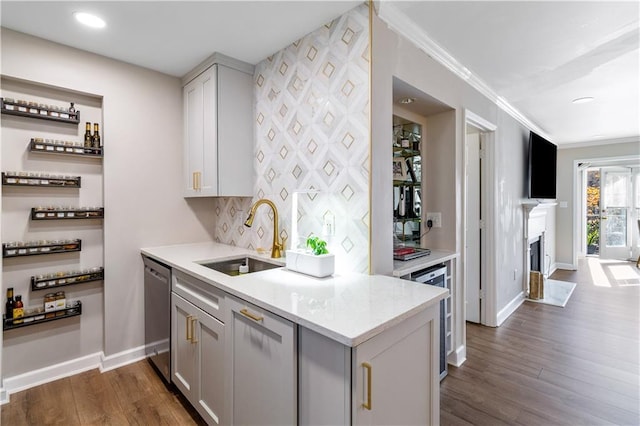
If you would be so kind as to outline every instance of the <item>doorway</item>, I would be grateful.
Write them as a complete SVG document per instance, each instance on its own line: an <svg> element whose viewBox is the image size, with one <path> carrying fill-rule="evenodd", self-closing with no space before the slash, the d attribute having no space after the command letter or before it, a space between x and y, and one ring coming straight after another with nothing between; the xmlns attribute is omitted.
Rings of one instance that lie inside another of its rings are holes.
<svg viewBox="0 0 640 426"><path fill-rule="evenodd" d="M589 163L583 176L584 188L582 197L584 201L581 218L583 233L582 248L581 252L589 256L598 256L603 259L631 260L635 261L640 254L640 163L635 159L630 161L618 162Z"/></svg>
<svg viewBox="0 0 640 426"><path fill-rule="evenodd" d="M464 199L464 223L463 276L465 292L465 320L471 322L491 326L497 326L496 291L493 279L494 271L491 253L493 248L491 209L493 197L492 185L493 179L492 155L494 131L497 127L469 111L466 111L465 130L465 164Z"/></svg>

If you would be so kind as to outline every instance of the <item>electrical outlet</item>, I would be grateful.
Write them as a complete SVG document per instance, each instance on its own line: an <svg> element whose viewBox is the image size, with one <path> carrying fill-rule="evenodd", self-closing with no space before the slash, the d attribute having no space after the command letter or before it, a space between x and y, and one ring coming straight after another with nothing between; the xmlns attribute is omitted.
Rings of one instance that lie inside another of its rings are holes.
<svg viewBox="0 0 640 426"><path fill-rule="evenodd" d="M441 212L427 212L426 215L426 221L431 220L434 228L441 228L442 226Z"/></svg>
<svg viewBox="0 0 640 426"><path fill-rule="evenodd" d="M324 215L323 235L326 236L334 236L335 234L335 216L328 212Z"/></svg>

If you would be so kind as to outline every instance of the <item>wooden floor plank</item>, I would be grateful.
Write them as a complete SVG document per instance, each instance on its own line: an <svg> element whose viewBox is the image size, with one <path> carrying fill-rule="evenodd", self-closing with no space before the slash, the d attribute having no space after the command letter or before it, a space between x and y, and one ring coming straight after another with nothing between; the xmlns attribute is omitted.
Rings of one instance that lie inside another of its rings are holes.
<svg viewBox="0 0 640 426"><path fill-rule="evenodd" d="M557 271L551 278L578 283L576 288L565 308L526 302L497 329L467 323L467 360L460 368L450 367L449 374L441 383L441 425L471 424L484 424L487 418L473 419L474 415L482 413L496 416L496 422L502 421L495 407L506 402L511 410L518 411L511 424L530 425L640 425L640 273L635 269L628 269L629 263L621 262L599 263L593 259L580 259L578 271ZM632 271L639 278L616 281L613 268L625 268L626 274ZM594 277L603 276L592 271L604 270L607 280L594 282Z"/></svg>

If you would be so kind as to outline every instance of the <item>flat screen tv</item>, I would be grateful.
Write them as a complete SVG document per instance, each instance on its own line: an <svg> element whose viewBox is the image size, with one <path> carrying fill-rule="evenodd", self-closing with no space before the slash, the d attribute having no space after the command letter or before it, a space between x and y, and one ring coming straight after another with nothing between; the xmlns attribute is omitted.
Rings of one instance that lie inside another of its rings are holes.
<svg viewBox="0 0 640 426"><path fill-rule="evenodd" d="M528 165L529 199L556 199L557 150L557 146L534 132L530 132L529 142Z"/></svg>

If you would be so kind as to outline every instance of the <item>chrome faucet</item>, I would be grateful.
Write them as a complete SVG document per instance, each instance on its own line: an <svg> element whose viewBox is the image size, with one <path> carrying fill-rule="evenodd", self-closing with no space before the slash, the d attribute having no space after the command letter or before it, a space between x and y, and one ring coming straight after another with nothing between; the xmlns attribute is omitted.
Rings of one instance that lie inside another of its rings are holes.
<svg viewBox="0 0 640 426"><path fill-rule="evenodd" d="M280 241L278 234L278 214L277 209L274 203L267 199L260 199L252 205L250 209L249 215L244 223L244 226L251 227L253 223L256 210L262 204L266 204L271 207L274 216L273 219L273 241L271 254L271 258L278 258L282 257L282 251L284 248L284 240Z"/></svg>

